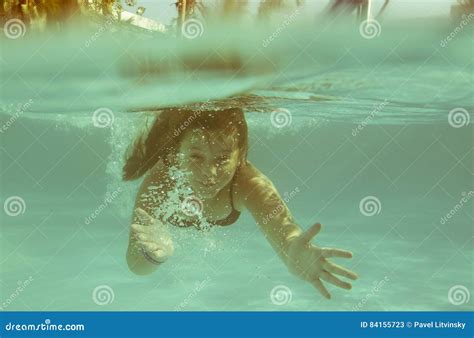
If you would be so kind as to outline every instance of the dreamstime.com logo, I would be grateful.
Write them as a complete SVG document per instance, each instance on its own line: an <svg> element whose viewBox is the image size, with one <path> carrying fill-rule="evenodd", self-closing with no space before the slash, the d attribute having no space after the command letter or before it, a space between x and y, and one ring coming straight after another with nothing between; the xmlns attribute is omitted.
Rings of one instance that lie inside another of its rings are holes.
<svg viewBox="0 0 474 338"><path fill-rule="evenodd" d="M181 204L181 209L184 214L191 217L194 216L201 216L203 211L203 203L198 197L194 196L189 196L185 198Z"/></svg>
<svg viewBox="0 0 474 338"><path fill-rule="evenodd" d="M352 136L357 136L372 120L376 114L380 113L389 102L385 99L382 103L377 106L365 119L354 128L352 130Z"/></svg>
<svg viewBox="0 0 474 338"><path fill-rule="evenodd" d="M11 114L9 119L0 127L0 133L2 133L6 132L23 113L28 110L30 106L34 103L33 99L30 99L30 100L23 104L18 104L16 108L12 114Z"/></svg>
<svg viewBox="0 0 474 338"><path fill-rule="evenodd" d="M122 187L118 187L117 190L114 191L106 196L103 203L98 206L87 218L86 216L84 223L87 225L89 225L105 208L113 202L122 191Z"/></svg>
<svg viewBox="0 0 474 338"><path fill-rule="evenodd" d="M373 216L380 213L382 208L380 200L377 197L373 196L366 196L360 201L359 206L360 212L365 216Z"/></svg>
<svg viewBox="0 0 474 338"><path fill-rule="evenodd" d="M292 298L292 293L291 291L287 286L283 285L277 285L271 290L270 295L271 302L276 305L281 306L281 305L285 305L291 302Z"/></svg>
<svg viewBox="0 0 474 338"><path fill-rule="evenodd" d="M12 196L8 198L7 198L4 203L4 210L7 215L12 217L17 216L21 214L24 214L26 210L26 204L22 197L16 196Z"/></svg>
<svg viewBox="0 0 474 338"><path fill-rule="evenodd" d="M92 294L92 298L94 302L95 303L100 306L108 305L112 303L114 300L115 295L113 290L110 286L106 285L100 285L96 287L95 287Z"/></svg>
<svg viewBox="0 0 474 338"><path fill-rule="evenodd" d="M466 286L460 285L456 285L452 287L451 287L448 292L448 299L450 303L457 306L460 305L466 304L469 302L470 298L470 293Z"/></svg>
<svg viewBox="0 0 474 338"><path fill-rule="evenodd" d="M359 28L359 32L362 37L366 39L372 39L377 37L380 36L381 32L382 29L380 24L377 20L373 19L368 19L370 20L365 20L360 24Z"/></svg>
<svg viewBox="0 0 474 338"><path fill-rule="evenodd" d="M270 213L266 214L263 220L263 224L267 224L268 222L279 214L284 210L286 209L284 204L278 204ZM295 189L290 192L285 192L282 197L282 199L286 202L284 203L289 203L290 201L296 197L296 196L300 191L299 187L296 187Z"/></svg>
<svg viewBox="0 0 474 338"><path fill-rule="evenodd" d="M380 281L374 281L370 292L365 295L356 305L352 307L352 311L360 311L369 300L370 298L374 297L389 280L388 276L386 276Z"/></svg>
<svg viewBox="0 0 474 338"><path fill-rule="evenodd" d="M271 112L271 117L270 115L271 123L276 128L280 129L285 127L291 125L292 121L292 116L291 112L287 109L283 108L277 108Z"/></svg>
<svg viewBox="0 0 474 338"><path fill-rule="evenodd" d="M18 285L14 291L0 304L0 311L5 310L9 305L13 303L16 298L24 291L26 287L30 285L30 284L33 280L33 276L29 276L28 280L22 281L18 281Z"/></svg>
<svg viewBox="0 0 474 338"><path fill-rule="evenodd" d="M173 135L175 137L177 137L183 133L189 126L193 121L205 111L211 109L211 107L209 103L209 100L205 102L196 109L193 109L193 115L189 116L187 120L186 120L179 126L174 130Z"/></svg>
<svg viewBox="0 0 474 338"><path fill-rule="evenodd" d="M200 282L195 282L195 286L190 294L174 308L174 311L181 311L189 305L193 298L195 298L197 294L205 288L211 280L210 276L206 276L206 279Z"/></svg>
<svg viewBox="0 0 474 338"><path fill-rule="evenodd" d="M450 41L454 39L456 35L462 31L464 27L468 25L471 20L474 19L474 13L470 13L467 17L464 13L464 15L462 15L463 20L461 20L460 24L454 28L448 36L444 39L440 41L440 46L444 48L445 47L447 46Z"/></svg>
<svg viewBox="0 0 474 338"><path fill-rule="evenodd" d="M95 127L101 128L105 128L109 127L113 124L114 120L114 114L112 110L111 109L102 107L103 108L99 108L93 112L92 120Z"/></svg>
<svg viewBox="0 0 474 338"><path fill-rule="evenodd" d="M296 18L299 14L299 9L297 9L291 14L286 16L285 20L283 20L282 24L267 38L263 40L262 45L265 48L269 46L273 40L277 38L283 31L284 29L294 22Z"/></svg>
<svg viewBox="0 0 474 338"><path fill-rule="evenodd" d="M5 326L5 331L85 331L85 327L84 324L53 324L50 319L44 319L44 323L36 324L17 324L9 322Z"/></svg>
<svg viewBox="0 0 474 338"><path fill-rule="evenodd" d="M474 195L474 191L470 191L468 192L463 192L462 195L463 196L455 206L444 216L440 219L440 224L446 224L450 218L451 219Z"/></svg>
<svg viewBox="0 0 474 338"><path fill-rule="evenodd" d="M181 28L181 32L184 37L188 39L194 39L199 37L203 34L204 30L204 29L203 25L201 21L196 19L187 19L183 24Z"/></svg>
<svg viewBox="0 0 474 338"><path fill-rule="evenodd" d="M462 108L454 108L449 112L448 117L448 123L454 128L461 128L468 125L470 122L470 115L468 111L466 109Z"/></svg>
<svg viewBox="0 0 474 338"><path fill-rule="evenodd" d="M26 32L26 26L22 20L18 19L9 19L5 24L3 28L5 36L10 39L16 39L20 38L24 36Z"/></svg>
<svg viewBox="0 0 474 338"><path fill-rule="evenodd" d="M97 30L94 34L92 34L85 42L83 47L88 48L99 39L102 34L107 31L110 31L114 24L115 19L111 16L109 16L105 21Z"/></svg>

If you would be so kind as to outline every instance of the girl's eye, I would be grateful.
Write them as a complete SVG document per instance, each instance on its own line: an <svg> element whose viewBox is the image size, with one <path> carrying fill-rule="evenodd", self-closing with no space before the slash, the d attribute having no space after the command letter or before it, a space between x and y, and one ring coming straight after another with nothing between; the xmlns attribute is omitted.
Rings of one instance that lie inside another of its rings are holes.
<svg viewBox="0 0 474 338"><path fill-rule="evenodd" d="M230 158L226 157L221 157L219 160L220 163L228 163L230 160Z"/></svg>

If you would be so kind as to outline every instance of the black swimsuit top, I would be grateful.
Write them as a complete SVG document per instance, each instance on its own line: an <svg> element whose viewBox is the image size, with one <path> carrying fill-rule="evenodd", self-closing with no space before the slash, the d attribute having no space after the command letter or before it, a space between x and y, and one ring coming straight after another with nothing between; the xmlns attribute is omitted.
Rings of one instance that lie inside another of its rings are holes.
<svg viewBox="0 0 474 338"><path fill-rule="evenodd" d="M234 183L232 182L229 191L230 189L230 198L232 210L228 216L226 218L219 220L211 221L213 220L207 220L208 223L213 226L216 225L223 226L227 226L232 224L236 222L240 216L241 212L237 210L234 208L233 197L233 187ZM195 226L196 222L195 220L180 220L181 225L175 223L174 221L177 220L172 217L170 217L167 221L174 225L180 227L186 227Z"/></svg>

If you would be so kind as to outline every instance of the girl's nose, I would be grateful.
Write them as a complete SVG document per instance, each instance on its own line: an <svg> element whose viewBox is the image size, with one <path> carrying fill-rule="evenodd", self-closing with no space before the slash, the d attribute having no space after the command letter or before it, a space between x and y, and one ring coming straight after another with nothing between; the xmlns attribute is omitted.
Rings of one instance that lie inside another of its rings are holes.
<svg viewBox="0 0 474 338"><path fill-rule="evenodd" d="M217 176L217 166L213 165L212 164L209 168L209 173L210 179L215 179Z"/></svg>
<svg viewBox="0 0 474 338"><path fill-rule="evenodd" d="M217 178L217 166L212 164L210 164L205 168L206 174L206 181L209 183L215 183L215 182Z"/></svg>

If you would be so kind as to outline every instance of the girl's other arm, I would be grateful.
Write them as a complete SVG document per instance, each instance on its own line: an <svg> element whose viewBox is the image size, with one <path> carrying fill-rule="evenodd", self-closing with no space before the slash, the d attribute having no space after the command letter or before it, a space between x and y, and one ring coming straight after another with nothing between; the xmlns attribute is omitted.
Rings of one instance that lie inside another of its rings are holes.
<svg viewBox="0 0 474 338"><path fill-rule="evenodd" d="M126 259L129 269L136 274L141 275L149 274L155 271L159 265L157 260L152 258L158 258L164 261L168 256L172 254L173 248L170 236L164 236L164 232L160 231L163 236L159 236L154 233L164 229L158 229L160 220L155 220L149 215L154 215L154 209L158 206L152 202L160 200L154 190L149 190L150 185L158 185L162 179L156 170L151 170L147 175L141 185L137 194L132 216L132 224L129 235L129 240ZM153 252L153 255L148 255L148 259L144 254L145 250L147 252ZM166 237L164 241L156 241L160 237Z"/></svg>

